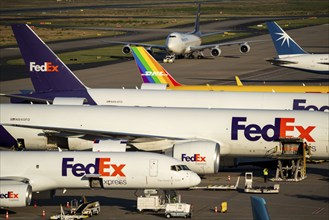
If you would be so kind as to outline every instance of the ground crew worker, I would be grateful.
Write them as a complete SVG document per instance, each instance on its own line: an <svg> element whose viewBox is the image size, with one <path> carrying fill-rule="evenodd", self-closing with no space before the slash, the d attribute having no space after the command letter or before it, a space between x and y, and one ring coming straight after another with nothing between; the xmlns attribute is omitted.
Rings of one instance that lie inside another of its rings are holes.
<svg viewBox="0 0 329 220"><path fill-rule="evenodd" d="M268 178L268 169L266 168L263 169L264 182L266 183Z"/></svg>

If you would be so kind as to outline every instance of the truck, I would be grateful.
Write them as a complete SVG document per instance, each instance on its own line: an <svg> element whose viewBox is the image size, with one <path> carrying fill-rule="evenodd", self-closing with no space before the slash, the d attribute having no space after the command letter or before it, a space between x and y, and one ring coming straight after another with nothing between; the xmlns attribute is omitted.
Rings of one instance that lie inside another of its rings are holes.
<svg viewBox="0 0 329 220"><path fill-rule="evenodd" d="M192 218L192 206L191 204L183 203L167 203L165 206L165 216L166 218L177 217Z"/></svg>
<svg viewBox="0 0 329 220"><path fill-rule="evenodd" d="M90 202L85 202L81 204L75 209L71 209L71 214L74 215L79 215L88 216L90 217L94 215L98 215L100 211L100 205L98 201L92 201Z"/></svg>

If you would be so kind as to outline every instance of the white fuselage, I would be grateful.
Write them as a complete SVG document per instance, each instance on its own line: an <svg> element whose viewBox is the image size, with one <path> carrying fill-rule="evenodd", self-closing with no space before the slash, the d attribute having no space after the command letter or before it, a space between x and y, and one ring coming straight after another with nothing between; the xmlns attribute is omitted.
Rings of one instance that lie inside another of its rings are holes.
<svg viewBox="0 0 329 220"><path fill-rule="evenodd" d="M41 138L44 129L81 134L124 135L135 137L158 137L187 140L207 140L219 143L221 156L246 156L263 157L278 145L277 138L289 136L299 137L305 140L311 147L313 158L329 158L328 139L328 126L329 114L325 112L299 111L245 110L229 109L225 110L215 109L156 108L113 107L105 106L57 106L35 105L10 105L2 104L0 108L1 124L13 137L18 138L29 130L39 130L41 134L33 139ZM26 126L20 128L15 126Z"/></svg>
<svg viewBox="0 0 329 220"><path fill-rule="evenodd" d="M193 51L190 51L190 47L196 46L200 46L202 41L200 37L193 34L183 33L174 32L170 34L169 34L166 40L165 45L167 49L167 52L173 54L178 55L182 55L191 53Z"/></svg>
<svg viewBox="0 0 329 220"><path fill-rule="evenodd" d="M152 107L173 107L196 108L219 108L242 109L259 109L282 110L310 110L329 111L329 94L299 93L289 93L247 92L230 92L208 91L181 91L159 90L139 90L127 89L123 90L117 89L88 89L89 94L98 105L127 106Z"/></svg>
<svg viewBox="0 0 329 220"><path fill-rule="evenodd" d="M302 54L300 55L289 55L279 56L278 60L283 61L288 61L288 63L284 64L280 64L280 66L282 66L290 68L294 68L309 71L321 73L329 73L329 54Z"/></svg>
<svg viewBox="0 0 329 220"><path fill-rule="evenodd" d="M27 152L23 151L19 152L8 152L2 151L0 155L0 178L15 181L16 178L26 178L32 187L33 192L64 188L93 188L90 184L89 177L100 178L102 188L114 189L121 188L136 188L140 189L151 188L186 188L196 185L200 183L200 179L197 174L189 170L173 171L171 167L182 163L174 158L159 154L143 152L110 153L94 152L56 152L52 151L44 152Z"/></svg>

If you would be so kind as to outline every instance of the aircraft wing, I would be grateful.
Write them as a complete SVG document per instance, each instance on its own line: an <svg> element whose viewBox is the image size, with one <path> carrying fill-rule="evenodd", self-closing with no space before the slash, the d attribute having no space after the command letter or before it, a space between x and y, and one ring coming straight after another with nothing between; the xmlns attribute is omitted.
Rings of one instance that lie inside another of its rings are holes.
<svg viewBox="0 0 329 220"><path fill-rule="evenodd" d="M269 59L265 60L267 61L274 65L280 65L293 64L297 64L297 62L290 61L286 60L276 59Z"/></svg>
<svg viewBox="0 0 329 220"><path fill-rule="evenodd" d="M53 100L47 99L38 98L27 96L22 95L8 94L2 94L1 92L0 96L4 96L5 97L21 99L27 101L33 102L34 103L51 104L53 103Z"/></svg>
<svg viewBox="0 0 329 220"><path fill-rule="evenodd" d="M197 139L192 137L190 138L188 137L184 138L172 136L171 137L145 134L141 133L129 133L114 131L90 130L84 129L56 127L51 127L32 125L8 124L1 124L5 126L10 126L26 128L37 129L43 130L44 133L52 136L65 137L77 137L88 140L92 140L103 138L107 138L111 139L115 138L124 139L131 143L136 143L151 142L165 140L178 140L176 141L183 140L195 140Z"/></svg>
<svg viewBox="0 0 329 220"><path fill-rule="evenodd" d="M149 47L163 50L167 50L166 49L165 45L161 45L149 44L134 42L130 42L116 41L105 41L103 42L110 43L124 45L134 46L138 46Z"/></svg>
<svg viewBox="0 0 329 220"><path fill-rule="evenodd" d="M248 44L248 43L261 41L263 40L258 40L256 41L247 41L233 42L229 42L214 44L208 44L197 46L190 47L190 50L191 52L196 51L201 51L205 49L210 49L216 47L226 46L237 45Z"/></svg>

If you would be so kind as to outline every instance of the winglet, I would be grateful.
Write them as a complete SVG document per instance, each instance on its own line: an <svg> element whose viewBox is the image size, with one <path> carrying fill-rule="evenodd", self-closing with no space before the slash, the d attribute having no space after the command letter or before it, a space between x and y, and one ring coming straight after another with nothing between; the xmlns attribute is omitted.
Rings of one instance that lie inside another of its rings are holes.
<svg viewBox="0 0 329 220"><path fill-rule="evenodd" d="M144 47L131 47L134 58L140 72L140 74L144 83L166 84L170 87L181 86L181 84L176 81L155 59L148 53Z"/></svg>
<svg viewBox="0 0 329 220"><path fill-rule="evenodd" d="M235 79L238 86L243 86L243 84L237 75L236 77L235 75Z"/></svg>
<svg viewBox="0 0 329 220"><path fill-rule="evenodd" d="M251 201L252 209L253 219L256 220L270 220L270 219L266 206L266 202L262 197L252 196L250 197Z"/></svg>
<svg viewBox="0 0 329 220"><path fill-rule="evenodd" d="M275 22L271 21L273 22L266 22L268 29L277 52L279 58L303 54L307 54L287 33Z"/></svg>
<svg viewBox="0 0 329 220"><path fill-rule="evenodd" d="M22 55L24 59L27 69L30 74L31 79L36 92L62 91L83 90L87 89L85 86L71 71L54 53L37 35L27 24L13 24L12 28Z"/></svg>

